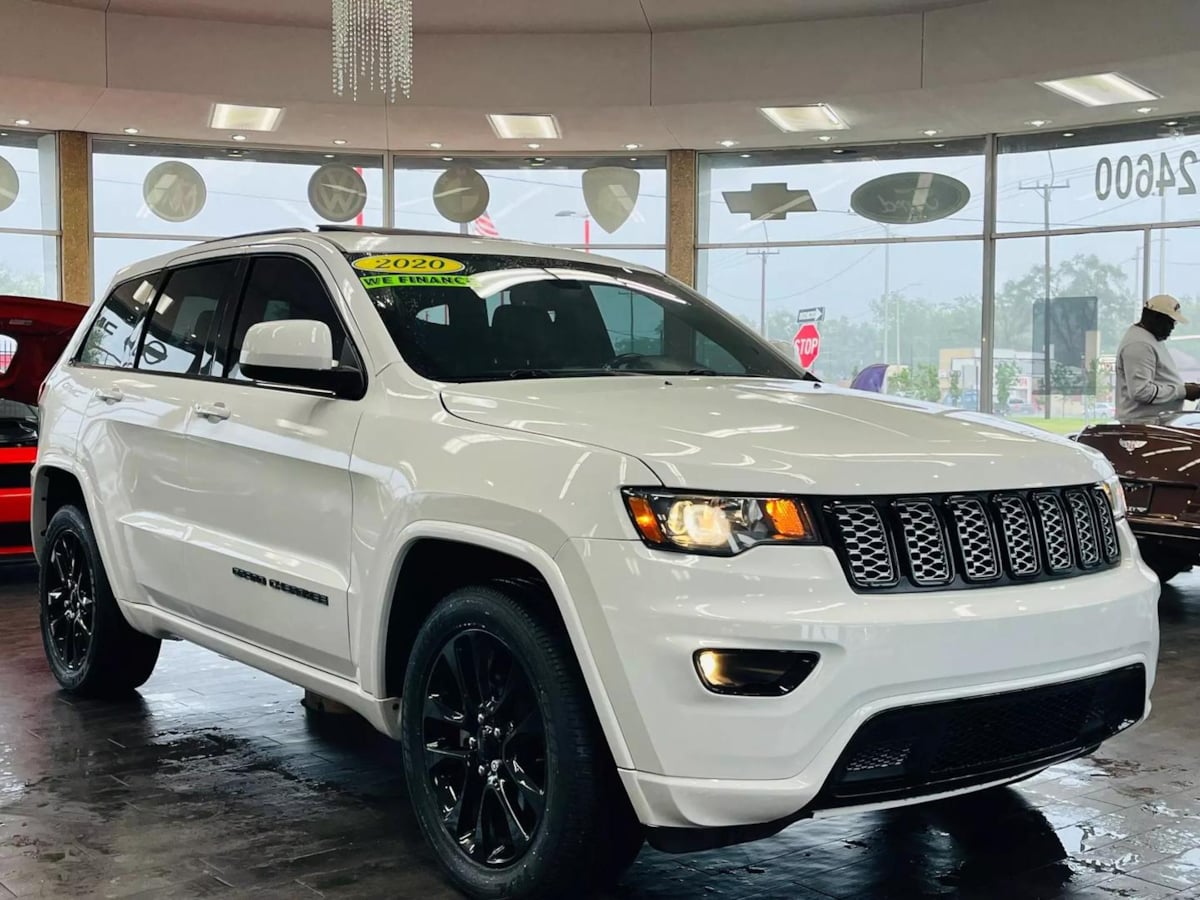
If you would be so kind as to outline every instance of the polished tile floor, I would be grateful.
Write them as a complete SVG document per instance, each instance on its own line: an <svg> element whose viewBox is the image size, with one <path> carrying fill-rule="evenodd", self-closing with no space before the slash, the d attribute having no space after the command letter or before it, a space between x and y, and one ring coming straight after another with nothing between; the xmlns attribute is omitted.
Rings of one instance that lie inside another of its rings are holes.
<svg viewBox="0 0 1200 900"><path fill-rule="evenodd" d="M409 814L396 746L343 721L333 727L308 722L296 688L192 646L166 644L156 673L135 700L116 705L72 700L57 691L42 658L30 572L0 572L0 897L55 897L450 898ZM1102 898L1200 898L1200 577L1191 576L1161 599L1163 642L1154 713L1147 725L1104 746L1098 756L1054 768L1017 789L976 800L798 824L770 840L693 856L667 856L646 849L613 896L621 898L796 898Z"/></svg>

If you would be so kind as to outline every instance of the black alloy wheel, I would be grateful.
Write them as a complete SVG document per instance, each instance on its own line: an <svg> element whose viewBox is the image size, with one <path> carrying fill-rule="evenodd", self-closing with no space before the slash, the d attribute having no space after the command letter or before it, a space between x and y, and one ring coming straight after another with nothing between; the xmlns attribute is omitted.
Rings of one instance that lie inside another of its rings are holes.
<svg viewBox="0 0 1200 900"><path fill-rule="evenodd" d="M60 532L49 549L46 579L46 626L48 630L48 645L62 668L69 672L78 672L86 662L91 649L96 619L96 602L94 581L89 561L80 537L71 531Z"/></svg>
<svg viewBox="0 0 1200 900"><path fill-rule="evenodd" d="M39 583L40 623L44 649L51 672L63 690L86 696L123 696L144 683L153 672L162 641L134 629L126 620L109 583L90 520L82 509L67 505L55 511L46 529Z"/></svg>
<svg viewBox="0 0 1200 900"><path fill-rule="evenodd" d="M528 849L544 817L546 798L546 740L543 716L525 670L504 640L483 630L467 629L451 637L441 648L426 685L423 720L424 765L440 809L444 829L468 857L484 866L502 868L517 862Z"/></svg>
<svg viewBox="0 0 1200 900"><path fill-rule="evenodd" d="M401 699L400 736L409 791L417 821L448 877L468 896L488 900L582 900L604 885L614 884L642 847L643 832L617 774L567 634L544 586L508 579L460 588L442 599L422 622L408 656Z"/></svg>

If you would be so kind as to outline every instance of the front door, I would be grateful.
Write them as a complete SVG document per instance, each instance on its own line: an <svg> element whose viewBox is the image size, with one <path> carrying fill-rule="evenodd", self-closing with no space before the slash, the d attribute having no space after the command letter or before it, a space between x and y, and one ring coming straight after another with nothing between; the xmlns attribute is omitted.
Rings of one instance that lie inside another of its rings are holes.
<svg viewBox="0 0 1200 900"><path fill-rule="evenodd" d="M352 528L350 456L363 404L307 391L251 382L237 365L245 333L258 322L287 319L318 319L330 325L336 359L357 366L357 354L332 300L334 294L312 261L297 256L265 255L251 258L240 303L226 321L216 364L224 378L207 384L211 391L193 409L187 427L192 530L188 551L197 613L208 625L270 650L336 674L352 676L347 612Z"/></svg>

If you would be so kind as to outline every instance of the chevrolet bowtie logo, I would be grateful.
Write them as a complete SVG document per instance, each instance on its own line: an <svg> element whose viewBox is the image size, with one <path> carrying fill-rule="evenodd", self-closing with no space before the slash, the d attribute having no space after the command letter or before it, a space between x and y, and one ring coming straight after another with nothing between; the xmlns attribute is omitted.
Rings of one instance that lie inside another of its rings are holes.
<svg viewBox="0 0 1200 900"><path fill-rule="evenodd" d="M747 191L724 191L723 196L727 207L732 214L748 214L753 221L785 219L792 212L816 212L816 206L808 190L792 190L784 183L755 183Z"/></svg>

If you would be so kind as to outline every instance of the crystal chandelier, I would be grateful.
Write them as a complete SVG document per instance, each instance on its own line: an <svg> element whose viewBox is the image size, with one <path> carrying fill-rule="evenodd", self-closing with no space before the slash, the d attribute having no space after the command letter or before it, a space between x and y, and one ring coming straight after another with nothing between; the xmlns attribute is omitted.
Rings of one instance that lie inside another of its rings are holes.
<svg viewBox="0 0 1200 900"><path fill-rule="evenodd" d="M412 0L332 0L332 61L333 91L341 97L349 90L353 99L357 99L361 79L373 90L383 91L391 102L395 102L398 89L408 99L411 95L413 72L412 46L413 34Z"/></svg>

